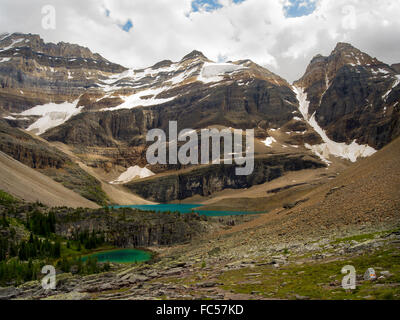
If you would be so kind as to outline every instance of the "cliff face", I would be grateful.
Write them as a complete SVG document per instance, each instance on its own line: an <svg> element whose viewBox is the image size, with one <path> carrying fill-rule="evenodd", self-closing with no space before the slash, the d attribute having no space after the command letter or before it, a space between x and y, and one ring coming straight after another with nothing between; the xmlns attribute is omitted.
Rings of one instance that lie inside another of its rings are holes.
<svg viewBox="0 0 400 320"><path fill-rule="evenodd" d="M381 148L395 138L400 132L399 124L400 78L394 68L364 53L348 44L339 43L329 57L317 56L313 59L307 69L305 75L294 84L304 89L310 102L309 115L316 113L316 120L321 127L326 130L329 137L335 141L351 143L354 139L361 144L367 144L375 148Z"/></svg>
<svg viewBox="0 0 400 320"><path fill-rule="evenodd" d="M17 160L32 168L38 169L55 168L62 168L68 160L68 157L57 150L46 145L46 144L34 139L28 134L21 131L15 128L10 127L4 120L0 120L0 149L5 153Z"/></svg>
<svg viewBox="0 0 400 320"><path fill-rule="evenodd" d="M287 87L271 87L263 80L255 80L251 86L247 87L240 86L236 83L231 83L224 86L210 88L199 83L184 86L175 91L176 99L161 105L139 108L111 111L83 113L73 118L61 126L51 129L42 136L48 140L87 146L104 146L109 147L123 144L132 146L145 144L145 137L148 131L154 128L160 128L167 132L169 121L178 121L178 130L186 128L199 129L214 125L246 129L260 127L264 129L271 127L279 127L291 120L297 111L295 104L296 99L292 91ZM292 105L286 101L291 101Z"/></svg>
<svg viewBox="0 0 400 320"><path fill-rule="evenodd" d="M56 233L66 238L70 238L76 233L95 230L96 231L104 232L107 241L118 247L145 247L163 245L169 245L187 242L197 235L207 230L207 226L199 215L191 214L165 213L161 214L137 211L129 208L114 210L111 214L101 209L72 215L67 212L61 212L57 214L57 218Z"/></svg>
<svg viewBox="0 0 400 320"><path fill-rule="evenodd" d="M195 195L208 196L216 192L221 191L227 188L236 189L246 188L273 180L282 176L285 172L306 169L320 168L325 166L323 163L315 158L301 155L287 155L283 154L264 157L255 159L254 172L248 176L238 176L235 172L236 165L211 165L190 170L184 172L157 177L157 176L145 179L140 181L128 183L126 186L131 190L149 200L160 202L168 202L174 200L181 200Z"/></svg>

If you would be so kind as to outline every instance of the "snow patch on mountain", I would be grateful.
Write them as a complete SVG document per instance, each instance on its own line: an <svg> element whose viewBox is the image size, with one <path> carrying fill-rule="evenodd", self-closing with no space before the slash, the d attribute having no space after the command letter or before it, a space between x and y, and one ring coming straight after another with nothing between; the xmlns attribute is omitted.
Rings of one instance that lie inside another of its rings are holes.
<svg viewBox="0 0 400 320"><path fill-rule="evenodd" d="M135 108L141 106L149 106L156 105L168 102L174 99L176 97L164 98L157 98L157 95L166 90L166 88L157 88L155 89L150 89L142 90L136 93L129 96L121 96L120 98L125 101L121 104L114 107L101 109L101 111L113 111L123 109L130 109Z"/></svg>
<svg viewBox="0 0 400 320"><path fill-rule="evenodd" d="M110 182L110 184L122 184L127 183L131 181L136 177L143 178L149 177L155 175L153 172L146 168L147 167L141 168L142 167L136 165L129 168L123 173L115 180Z"/></svg>
<svg viewBox="0 0 400 320"><path fill-rule="evenodd" d="M4 40L6 38L11 34L8 33L4 33L0 35L0 41Z"/></svg>
<svg viewBox="0 0 400 320"><path fill-rule="evenodd" d="M234 72L240 70L247 68L245 67L230 63L219 63L208 62L204 63L200 74L197 79L202 82L205 83L217 82L223 80L223 76L226 74Z"/></svg>
<svg viewBox="0 0 400 320"><path fill-rule="evenodd" d="M12 40L12 41L11 45L8 46L0 49L0 52L6 51L12 48L17 44L24 41L24 39L19 39L15 40Z"/></svg>
<svg viewBox="0 0 400 320"><path fill-rule="evenodd" d="M273 143L274 143L278 142L272 137L267 137L266 140L262 141L262 143L264 143L267 147L271 148Z"/></svg>
<svg viewBox="0 0 400 320"><path fill-rule="evenodd" d="M56 127L62 124L68 120L73 116L81 112L83 106L77 108L78 99L73 102L65 102L60 104L52 103L41 105L36 106L21 113L18 115L25 116L39 116L41 117L26 129L38 135L44 134L47 130Z"/></svg>
<svg viewBox="0 0 400 320"><path fill-rule="evenodd" d="M299 102L299 109L305 119L321 137L324 143L317 145L313 145L305 144L305 147L311 150L324 161L329 164L328 159L330 155L350 160L352 162L356 162L358 158L370 156L376 152L375 149L367 145L360 145L354 140L349 146L345 143L339 143L334 141L329 138L324 130L318 124L315 117L316 113L314 113L311 117L308 112L309 108L309 102L303 88L297 87L293 87L293 90Z"/></svg>
<svg viewBox="0 0 400 320"><path fill-rule="evenodd" d="M394 88L398 86L400 83L400 75L395 75L395 77L396 77L394 82L392 86L382 97L382 98L386 103L387 99Z"/></svg>

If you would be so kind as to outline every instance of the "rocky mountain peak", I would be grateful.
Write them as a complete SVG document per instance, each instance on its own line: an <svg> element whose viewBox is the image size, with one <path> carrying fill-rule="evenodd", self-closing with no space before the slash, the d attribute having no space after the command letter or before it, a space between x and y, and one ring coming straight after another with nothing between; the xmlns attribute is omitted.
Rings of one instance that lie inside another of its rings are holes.
<svg viewBox="0 0 400 320"><path fill-rule="evenodd" d="M398 115L399 91L400 78L395 70L396 66L392 67L376 59L347 43L338 43L335 48L328 57L317 55L311 61L303 77L294 83L295 86L303 88L309 103L307 112L309 117L315 114L315 120L327 133L330 138L335 141L350 143L355 140L361 144L367 144L376 148L380 148L389 142L396 135L382 129L377 130L376 128L395 128Z"/></svg>
<svg viewBox="0 0 400 320"><path fill-rule="evenodd" d="M303 77L294 83L296 85L304 88L309 87L314 84L319 83L320 89L322 91L326 90L330 82L341 69L345 67L350 68L354 68L360 71L358 68L362 67L364 71L375 73L383 72L384 73L393 73L394 71L391 67L361 51L350 44L339 42L329 56L323 56L319 54L314 56L307 68Z"/></svg>
<svg viewBox="0 0 400 320"><path fill-rule="evenodd" d="M335 47L334 51L349 50L355 49L357 50L354 46L349 43L342 42L338 42Z"/></svg>
<svg viewBox="0 0 400 320"><path fill-rule="evenodd" d="M181 59L181 63L182 62L186 60L201 59L199 60L209 61L209 60L202 52L195 50L193 50L193 51L186 55Z"/></svg>
<svg viewBox="0 0 400 320"><path fill-rule="evenodd" d="M11 50L15 48L30 48L34 52L56 57L71 58L76 58L89 59L101 61L108 61L100 55L96 53L92 53L89 49L76 44L72 44L64 42L60 42L56 44L51 42L45 43L43 39L37 34L32 34L14 33L12 34L4 34L4 36L0 37L0 47L4 50Z"/></svg>
<svg viewBox="0 0 400 320"><path fill-rule="evenodd" d="M324 56L320 54L317 54L317 55L313 57L310 63L311 64L319 63L322 62L326 62L327 57Z"/></svg>
<svg viewBox="0 0 400 320"><path fill-rule="evenodd" d="M365 66L376 65L380 63L377 59L372 57L356 48L350 44L346 43L338 43L334 50L332 52L330 56L330 62L334 62L338 69L344 65L359 66Z"/></svg>
<svg viewBox="0 0 400 320"><path fill-rule="evenodd" d="M95 89L99 87L97 82L109 76L127 70L122 66L110 62L97 53L93 53L87 48L74 44L63 42L55 43L46 43L39 35L33 34L14 33L10 34L6 33L0 36L0 85L3 89L0 99L0 106L3 110L12 111L22 111L36 105L40 105L50 102L56 102L72 101L91 88ZM20 97L15 100L15 96Z"/></svg>

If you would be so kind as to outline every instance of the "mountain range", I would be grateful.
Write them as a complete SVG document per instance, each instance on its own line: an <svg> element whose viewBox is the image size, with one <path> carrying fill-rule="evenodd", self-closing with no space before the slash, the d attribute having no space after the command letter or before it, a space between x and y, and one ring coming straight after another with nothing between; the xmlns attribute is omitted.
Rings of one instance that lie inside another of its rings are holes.
<svg viewBox="0 0 400 320"><path fill-rule="evenodd" d="M225 189L244 189L273 180L291 171L324 167L336 172L361 158L370 156L400 135L400 82L399 63L390 66L346 43L339 43L329 56L316 55L307 67L303 76L292 84L265 68L249 60L232 61L221 63L212 62L199 51L193 51L178 61L164 60L150 67L135 70L113 63L84 47L62 42L56 44L44 42L39 35L14 33L0 35L0 124L1 128L0 147L6 154L52 178L98 204L133 201L131 196L157 202L181 201L195 196L208 197ZM145 139L147 131L158 128L168 131L168 121L177 121L179 130L184 129L220 128L255 129L256 141L255 147L256 167L252 175L244 179L234 177L229 166L147 165L145 155L148 145Z"/></svg>

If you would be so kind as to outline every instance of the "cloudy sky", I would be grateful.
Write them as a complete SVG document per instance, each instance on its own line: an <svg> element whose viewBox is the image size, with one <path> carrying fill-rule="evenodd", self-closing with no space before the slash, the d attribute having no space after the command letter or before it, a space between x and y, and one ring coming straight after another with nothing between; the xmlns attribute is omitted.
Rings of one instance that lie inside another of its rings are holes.
<svg viewBox="0 0 400 320"><path fill-rule="evenodd" d="M215 61L225 61L249 58L291 81L300 77L311 58L318 53L328 55L339 41L349 42L363 51L388 63L400 62L400 0L394 0L131 0L0 0L0 32L19 32L40 34L46 41L56 42L61 41L75 43L88 47L93 51L102 54L105 58L129 67L146 67L164 59L179 60L186 54L195 49L202 51L206 56ZM44 5L54 5L56 16L56 29L45 29L42 22L48 12L41 13Z"/></svg>

